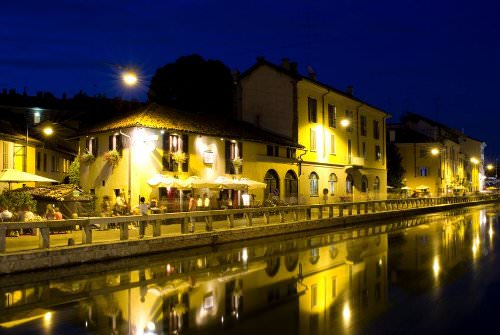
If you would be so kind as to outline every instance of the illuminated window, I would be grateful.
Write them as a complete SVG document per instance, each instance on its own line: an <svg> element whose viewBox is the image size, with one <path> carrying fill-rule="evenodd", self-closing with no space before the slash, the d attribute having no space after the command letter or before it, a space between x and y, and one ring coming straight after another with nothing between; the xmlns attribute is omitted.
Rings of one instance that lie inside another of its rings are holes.
<svg viewBox="0 0 500 335"><path fill-rule="evenodd" d="M375 145L375 159L379 161L383 158L382 157L381 149L380 145Z"/></svg>
<svg viewBox="0 0 500 335"><path fill-rule="evenodd" d="M420 170L420 176L428 176L428 168L426 167L421 167Z"/></svg>
<svg viewBox="0 0 500 335"><path fill-rule="evenodd" d="M214 307L214 297L212 292L210 292L210 293L204 296L203 303L203 308L206 309L210 309Z"/></svg>
<svg viewBox="0 0 500 335"><path fill-rule="evenodd" d="M312 172L309 177L310 189L310 195L313 196L318 196L318 183L319 179L318 175L314 172Z"/></svg>
<svg viewBox="0 0 500 335"><path fill-rule="evenodd" d="M335 136L336 135L332 134L330 136L330 154L336 154L336 147Z"/></svg>
<svg viewBox="0 0 500 335"><path fill-rule="evenodd" d="M314 129L310 129L310 150L312 151L316 151L317 149L316 132L316 130Z"/></svg>
<svg viewBox="0 0 500 335"><path fill-rule="evenodd" d="M336 184L338 179L335 173L331 173L329 177L329 191L331 195L334 195L335 193Z"/></svg>
<svg viewBox="0 0 500 335"><path fill-rule="evenodd" d="M346 178L346 193L348 194L352 194L353 190L353 179L351 175L349 173Z"/></svg>

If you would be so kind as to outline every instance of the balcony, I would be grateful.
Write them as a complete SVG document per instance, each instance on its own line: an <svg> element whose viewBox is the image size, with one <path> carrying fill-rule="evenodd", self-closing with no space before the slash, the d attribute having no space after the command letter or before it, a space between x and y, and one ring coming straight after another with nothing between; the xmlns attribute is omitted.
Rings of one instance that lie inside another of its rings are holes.
<svg viewBox="0 0 500 335"><path fill-rule="evenodd" d="M352 164L354 166L363 166L365 165L365 161L363 157L358 157L352 156L350 160L349 164Z"/></svg>

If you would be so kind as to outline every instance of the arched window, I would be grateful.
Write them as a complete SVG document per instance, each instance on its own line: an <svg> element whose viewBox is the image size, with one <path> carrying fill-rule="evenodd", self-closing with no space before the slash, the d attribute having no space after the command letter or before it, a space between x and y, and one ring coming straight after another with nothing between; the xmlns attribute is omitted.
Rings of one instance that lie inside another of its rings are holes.
<svg viewBox="0 0 500 335"><path fill-rule="evenodd" d="M272 196L279 196L279 177L276 171L272 169L268 170L264 178L264 183L266 183L266 187L264 195L266 199L270 198Z"/></svg>
<svg viewBox="0 0 500 335"><path fill-rule="evenodd" d="M313 172L309 175L310 191L310 195L313 196L318 196L318 182L319 178L317 174L314 172Z"/></svg>
<svg viewBox="0 0 500 335"><path fill-rule="evenodd" d="M376 176L374 180L373 188L374 192L378 192L380 189L380 180L378 176Z"/></svg>
<svg viewBox="0 0 500 335"><path fill-rule="evenodd" d="M294 171L290 170L286 173L284 182L286 183L284 184L285 190L285 201L289 202L290 203L296 203L298 198L298 180L296 175Z"/></svg>
<svg viewBox="0 0 500 335"><path fill-rule="evenodd" d="M351 175L349 173L346 178L346 193L348 194L352 194L353 190L353 179Z"/></svg>
<svg viewBox="0 0 500 335"><path fill-rule="evenodd" d="M329 177L329 190L331 195L333 195L335 194L335 190L336 184L338 180L336 175L335 173L331 173Z"/></svg>
<svg viewBox="0 0 500 335"><path fill-rule="evenodd" d="M361 179L361 192L367 192L368 190L368 180L366 176L364 174Z"/></svg>

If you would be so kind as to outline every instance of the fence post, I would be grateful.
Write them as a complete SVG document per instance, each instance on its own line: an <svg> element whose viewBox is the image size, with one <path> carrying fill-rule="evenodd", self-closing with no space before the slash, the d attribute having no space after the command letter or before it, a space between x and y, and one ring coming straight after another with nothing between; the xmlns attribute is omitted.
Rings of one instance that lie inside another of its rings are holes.
<svg viewBox="0 0 500 335"><path fill-rule="evenodd" d="M229 214L227 215L227 219L229 226L229 228L234 228L234 214Z"/></svg>
<svg viewBox="0 0 500 335"><path fill-rule="evenodd" d="M90 219L86 220L85 221L82 228L82 244L91 244L92 242L92 231L90 223Z"/></svg>
<svg viewBox="0 0 500 335"><path fill-rule="evenodd" d="M279 210L280 222L280 223L284 223L285 221L285 214L283 210Z"/></svg>
<svg viewBox="0 0 500 335"><path fill-rule="evenodd" d="M247 224L247 226L252 226L252 213L245 213Z"/></svg>
<svg viewBox="0 0 500 335"><path fill-rule="evenodd" d="M129 222L121 222L120 224L119 222L120 234L120 240L128 240L129 236L128 228Z"/></svg>
<svg viewBox="0 0 500 335"><path fill-rule="evenodd" d="M51 247L50 246L50 231L48 227L40 227L39 244L39 248L43 249Z"/></svg>
<svg viewBox="0 0 500 335"><path fill-rule="evenodd" d="M206 231L212 231L213 229L213 216L211 215L209 215L205 217L206 227Z"/></svg>
<svg viewBox="0 0 500 335"><path fill-rule="evenodd" d="M159 220L155 220L153 224L153 237L156 237L161 236L161 221Z"/></svg>
<svg viewBox="0 0 500 335"><path fill-rule="evenodd" d="M343 216L343 212L344 206L345 205L341 204L339 206L339 217L342 217Z"/></svg>
<svg viewBox="0 0 500 335"><path fill-rule="evenodd" d="M348 215L352 215L353 211L353 203L350 203L349 207L348 205Z"/></svg>
<svg viewBox="0 0 500 335"><path fill-rule="evenodd" d="M6 248L6 230L5 226L1 226L0 229L0 252L4 252Z"/></svg>
<svg viewBox="0 0 500 335"><path fill-rule="evenodd" d="M190 216L191 217L186 217L182 219L181 226L181 233L184 234L191 232L195 232L194 231L195 218Z"/></svg>
<svg viewBox="0 0 500 335"><path fill-rule="evenodd" d="M269 224L270 220L270 216L269 211L265 211L264 213L263 211L264 220L265 224Z"/></svg>
<svg viewBox="0 0 500 335"><path fill-rule="evenodd" d="M361 205L362 204L358 203L356 205L356 211L358 215L361 214Z"/></svg>
<svg viewBox="0 0 500 335"><path fill-rule="evenodd" d="M319 207L318 208L319 212L318 215L318 219L322 219L323 217L323 207L321 206Z"/></svg>
<svg viewBox="0 0 500 335"><path fill-rule="evenodd" d="M329 218L333 218L334 214L333 205L329 205L328 207L329 215L328 214Z"/></svg>

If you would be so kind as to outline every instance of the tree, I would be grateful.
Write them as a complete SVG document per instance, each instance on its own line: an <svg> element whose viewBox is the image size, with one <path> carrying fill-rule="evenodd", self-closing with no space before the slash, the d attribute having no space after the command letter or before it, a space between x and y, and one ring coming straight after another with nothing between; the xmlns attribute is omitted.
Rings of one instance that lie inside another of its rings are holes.
<svg viewBox="0 0 500 335"><path fill-rule="evenodd" d="M405 172L406 172L402 166L401 161L402 163L402 158L397 147L392 141L387 144L387 177L388 185L398 188L402 187L403 183L403 179Z"/></svg>
<svg viewBox="0 0 500 335"><path fill-rule="evenodd" d="M80 164L79 159L76 158L71 164L69 168L68 176L69 178L69 183L73 184L78 186L80 182Z"/></svg>
<svg viewBox="0 0 500 335"><path fill-rule="evenodd" d="M148 97L149 101L164 105L172 106L182 111L198 114L218 115L227 116L231 115L233 103L233 80L230 69L221 62L217 60L204 60L200 55L191 55L178 58L174 63L169 63L157 70L152 79L149 88Z"/></svg>

